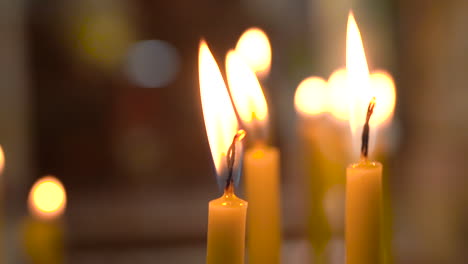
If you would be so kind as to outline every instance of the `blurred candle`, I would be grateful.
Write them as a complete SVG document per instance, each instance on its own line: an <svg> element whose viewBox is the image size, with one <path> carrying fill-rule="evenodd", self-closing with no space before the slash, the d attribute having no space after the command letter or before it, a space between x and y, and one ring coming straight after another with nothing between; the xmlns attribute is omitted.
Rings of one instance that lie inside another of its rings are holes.
<svg viewBox="0 0 468 264"><path fill-rule="evenodd" d="M3 176L0 180L0 234L5 234L5 223L4 196L4 181ZM0 177L1 175L2 177L5 164L5 159L3 149L0 145ZM0 242L0 262L4 263L5 257L5 242L3 238Z"/></svg>
<svg viewBox="0 0 468 264"><path fill-rule="evenodd" d="M359 30L351 12L348 21L346 59L348 74L348 83L350 90L350 97L351 101L349 117L351 130L353 135L362 134L361 161L348 167L346 173L346 208L345 227L346 249L346 264L373 264L382 263L381 248L382 195L382 165L377 162L370 162L368 159L370 126L369 121L374 109L375 101L374 94L370 86L369 72ZM361 134L357 130L365 124ZM371 101L366 112L365 106Z"/></svg>
<svg viewBox="0 0 468 264"><path fill-rule="evenodd" d="M207 264L244 264L245 234L245 226L247 211L247 202L237 197L234 192L234 185L239 170L242 152L241 140L246 133L238 129L238 122L226 88L217 64L206 43L201 40L199 51L199 74L200 90L204 120L209 143L218 178L225 193L218 199L209 202L207 250Z"/></svg>
<svg viewBox="0 0 468 264"><path fill-rule="evenodd" d="M47 176L38 180L33 186L30 192L28 202L31 216L27 218L24 224L24 249L30 259L31 263L38 264L57 264L64 263L64 242L63 225L61 218L66 206L66 195L64 187L57 178L51 176Z"/></svg>
<svg viewBox="0 0 468 264"><path fill-rule="evenodd" d="M226 66L228 81L231 94L235 106L242 122L254 144L246 151L244 160L246 185L246 195L249 202L249 214L247 218L247 231L248 259L250 264L274 264L280 263L281 241L281 236L279 174L279 150L266 144L268 117L267 104L260 85L255 74L242 57L235 51L230 51L227 55Z"/></svg>

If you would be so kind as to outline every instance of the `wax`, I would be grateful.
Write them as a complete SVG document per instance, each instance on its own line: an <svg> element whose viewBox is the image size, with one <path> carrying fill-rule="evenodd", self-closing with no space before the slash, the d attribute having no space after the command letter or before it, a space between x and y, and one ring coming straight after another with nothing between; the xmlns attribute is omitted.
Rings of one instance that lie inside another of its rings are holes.
<svg viewBox="0 0 468 264"><path fill-rule="evenodd" d="M64 263L64 239L62 222L59 220L49 220L35 219L32 217L28 217L24 223L23 229L24 249L30 262L34 264L59 264Z"/></svg>
<svg viewBox="0 0 468 264"><path fill-rule="evenodd" d="M258 145L246 151L244 159L246 196L249 202L249 207L247 235L248 254L249 264L275 264L280 263L281 242L280 219L280 212L279 167L279 152L276 148L262 145Z"/></svg>
<svg viewBox="0 0 468 264"><path fill-rule="evenodd" d="M248 203L234 195L232 184L225 191L222 197L209 202L208 227L207 256L207 264L244 264L245 239L246 219Z"/></svg>
<svg viewBox="0 0 468 264"><path fill-rule="evenodd" d="M347 168L346 199L346 212L345 227L346 249L346 264L377 264L382 263L381 236L382 208L382 164L375 162L364 161L360 163L351 165Z"/></svg>

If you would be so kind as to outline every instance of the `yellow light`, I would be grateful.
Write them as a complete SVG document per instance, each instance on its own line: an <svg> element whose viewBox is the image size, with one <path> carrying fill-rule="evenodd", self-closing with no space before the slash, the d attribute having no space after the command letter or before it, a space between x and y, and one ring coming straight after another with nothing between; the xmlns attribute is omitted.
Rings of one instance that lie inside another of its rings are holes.
<svg viewBox="0 0 468 264"><path fill-rule="evenodd" d="M348 20L346 46L346 64L348 75L348 85L350 102L349 117L350 128L354 138L358 136L365 122L366 112L369 103L373 97L376 97L377 102L376 109L380 107L379 103L381 99L376 96L376 94L371 91L370 87L369 72L363 45L360 33L352 12L350 12Z"/></svg>
<svg viewBox="0 0 468 264"><path fill-rule="evenodd" d="M336 119L344 121L348 121L349 117L349 98L347 86L347 73L346 69L338 69L331 75L328 81L328 84L330 96L330 108L329 110Z"/></svg>
<svg viewBox="0 0 468 264"><path fill-rule="evenodd" d="M386 124L391 120L395 108L396 100L396 91L394 82L390 74L383 72L375 72L371 74L371 80L370 78L371 85L376 97L379 98L372 117L370 121L370 126L378 126Z"/></svg>
<svg viewBox="0 0 468 264"><path fill-rule="evenodd" d="M29 206L31 213L38 217L42 219L52 219L57 217L61 215L65 209L66 203L66 195L65 190L61 182L57 178L50 176L46 176L46 177L39 179L33 186L29 195Z"/></svg>
<svg viewBox="0 0 468 264"><path fill-rule="evenodd" d="M0 175L3 172L5 164L5 158L3 149L0 145Z"/></svg>
<svg viewBox="0 0 468 264"><path fill-rule="evenodd" d="M321 78L317 77L309 77L301 82L298 87L295 94L295 106L297 111L307 115L317 115L328 111L328 105L329 97L327 87L327 82Z"/></svg>
<svg viewBox="0 0 468 264"><path fill-rule="evenodd" d="M250 28L244 32L238 41L236 47L236 51L245 59L248 64L254 71L258 76L263 77L268 75L270 67L271 61L271 48L269 40L267 36L261 29L257 28Z"/></svg>
<svg viewBox="0 0 468 264"><path fill-rule="evenodd" d="M227 77L231 94L233 101L241 120L248 130L252 129L253 131L257 126L262 129L266 129L268 114L267 104L261 87L255 74L242 57L235 51L230 51L227 55L226 64Z"/></svg>
<svg viewBox="0 0 468 264"><path fill-rule="evenodd" d="M199 50L199 73L200 91L203 113L208 140L218 176L222 175L227 171L226 155L229 148L232 143L234 137L238 131L238 122L226 87L218 66L214 58L205 41L201 40Z"/></svg>

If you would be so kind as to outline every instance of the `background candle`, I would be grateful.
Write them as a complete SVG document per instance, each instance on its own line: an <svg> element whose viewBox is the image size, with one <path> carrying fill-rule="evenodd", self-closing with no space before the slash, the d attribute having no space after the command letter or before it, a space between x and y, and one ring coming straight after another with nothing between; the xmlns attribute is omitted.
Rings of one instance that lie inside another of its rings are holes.
<svg viewBox="0 0 468 264"><path fill-rule="evenodd" d="M66 203L66 195L64 187L57 178L51 176L47 176L38 180L33 186L30 193L28 202L31 216L26 218L23 231L24 239L24 250L29 257L31 262L35 264L57 264L64 263L64 237L63 224L61 220L61 216L64 211Z"/></svg>
<svg viewBox="0 0 468 264"><path fill-rule="evenodd" d="M214 164L220 185L224 187L224 193L222 197L209 203L208 235L207 242L207 264L244 264L245 232L245 227L247 203L234 195L234 183L239 176L242 146L239 142L244 136L244 132L238 132L238 122L226 88L217 64L206 43L201 40L199 52L199 71L200 91L206 130Z"/></svg>
<svg viewBox="0 0 468 264"><path fill-rule="evenodd" d="M261 263L274 264L280 262L281 242L280 200L279 175L279 150L266 144L268 117L268 111L266 101L256 75L243 58L235 51L231 51L227 54L226 65L229 87L233 101L242 122L249 134L249 139L253 146L247 149L244 160L245 164L246 194L249 204L248 225L247 229L248 259L250 264L257 264Z"/></svg>

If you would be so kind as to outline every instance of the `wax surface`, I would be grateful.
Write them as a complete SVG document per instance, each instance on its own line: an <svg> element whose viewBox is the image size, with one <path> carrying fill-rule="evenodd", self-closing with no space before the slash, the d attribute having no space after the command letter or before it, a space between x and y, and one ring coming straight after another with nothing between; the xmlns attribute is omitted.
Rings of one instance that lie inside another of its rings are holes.
<svg viewBox="0 0 468 264"><path fill-rule="evenodd" d="M247 202L237 197L232 190L228 190L218 199L210 201L209 205L208 226L207 257L206 264L244 264L245 239L245 235L247 208Z"/></svg>
<svg viewBox="0 0 468 264"><path fill-rule="evenodd" d="M28 256L29 263L38 264L59 264L64 263L64 239L62 222L59 220L46 220L34 219L31 217L25 220L23 228L23 243L25 252Z"/></svg>
<svg viewBox="0 0 468 264"><path fill-rule="evenodd" d="M346 218L345 227L346 249L346 264L377 264L382 263L381 236L382 198L382 166L380 163L366 162L352 165L347 168L346 199Z"/></svg>
<svg viewBox="0 0 468 264"><path fill-rule="evenodd" d="M249 202L249 211L247 219L247 233L248 255L249 264L276 264L280 263L281 242L280 219L280 212L281 208L280 203L279 176L279 152L276 148L264 146L257 146L246 151L244 160L246 195Z"/></svg>

